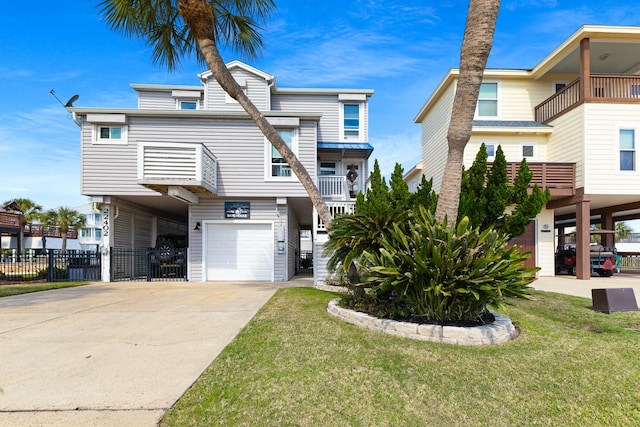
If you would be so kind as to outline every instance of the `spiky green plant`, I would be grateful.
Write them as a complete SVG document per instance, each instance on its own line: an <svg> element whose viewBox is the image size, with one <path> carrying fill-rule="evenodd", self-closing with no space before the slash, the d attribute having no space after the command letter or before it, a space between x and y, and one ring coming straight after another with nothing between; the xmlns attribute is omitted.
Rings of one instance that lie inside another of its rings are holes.
<svg viewBox="0 0 640 427"><path fill-rule="evenodd" d="M395 222L389 225L388 231L382 234L378 250L370 249L363 252L360 266L364 281L373 286L372 291L378 294L388 294L394 291L408 303L414 315L430 322L444 323L465 321L476 322L482 318L488 307L498 308L504 299L510 297L526 297L531 283L538 268L524 268L524 262L530 255L521 253L517 247L506 248L507 236L490 228L482 231L472 227L466 217L459 221L456 227L448 227L446 222L436 222L432 213L421 207L411 221Z"/></svg>

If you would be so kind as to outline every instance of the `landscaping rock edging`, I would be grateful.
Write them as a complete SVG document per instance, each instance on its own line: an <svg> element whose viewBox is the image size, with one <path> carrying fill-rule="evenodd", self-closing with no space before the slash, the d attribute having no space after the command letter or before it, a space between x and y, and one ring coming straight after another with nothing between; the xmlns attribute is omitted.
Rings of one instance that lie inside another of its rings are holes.
<svg viewBox="0 0 640 427"><path fill-rule="evenodd" d="M446 344L463 345L490 345L503 344L516 338L518 333L509 316L492 312L496 318L493 323L485 325L472 327L461 327L411 323L377 318L367 314L343 308L338 305L339 298L330 301L327 307L328 313L348 323L394 335L413 339L437 342Z"/></svg>

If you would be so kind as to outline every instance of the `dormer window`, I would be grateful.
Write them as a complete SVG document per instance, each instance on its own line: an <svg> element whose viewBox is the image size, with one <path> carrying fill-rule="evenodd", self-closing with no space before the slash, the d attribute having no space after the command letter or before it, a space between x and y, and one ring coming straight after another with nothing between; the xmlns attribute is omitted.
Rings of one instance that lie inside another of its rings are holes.
<svg viewBox="0 0 640 427"><path fill-rule="evenodd" d="M178 100L178 108L182 110L194 110L198 109L198 101L194 100Z"/></svg>
<svg viewBox="0 0 640 427"><path fill-rule="evenodd" d="M199 91L191 90L172 90L172 96L176 102L176 109L183 110L196 110L200 108L200 99L203 94Z"/></svg>

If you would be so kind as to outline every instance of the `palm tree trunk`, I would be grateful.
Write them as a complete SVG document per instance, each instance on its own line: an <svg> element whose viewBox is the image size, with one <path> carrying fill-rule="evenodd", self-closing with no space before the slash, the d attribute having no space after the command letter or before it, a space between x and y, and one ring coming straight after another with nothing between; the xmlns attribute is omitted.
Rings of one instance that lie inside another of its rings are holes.
<svg viewBox="0 0 640 427"><path fill-rule="evenodd" d="M237 101L241 105L258 127L287 163L305 189L324 224L329 229L332 220L332 216L313 179L303 165L269 122L245 94L227 68L218 50L215 42L213 30L214 26L213 15L210 4L204 0L180 0L179 11L195 37L199 47L214 77L226 93Z"/></svg>
<svg viewBox="0 0 640 427"><path fill-rule="evenodd" d="M448 143L448 157L443 176L436 212L436 220L441 221L446 217L455 224L458 212L461 182L462 165L464 150L470 138L477 101L484 70L492 45L494 31L501 0L470 0L460 57L460 69L447 137Z"/></svg>
<svg viewBox="0 0 640 427"><path fill-rule="evenodd" d="M61 230L61 252L64 254L66 252L67 240L67 232Z"/></svg>

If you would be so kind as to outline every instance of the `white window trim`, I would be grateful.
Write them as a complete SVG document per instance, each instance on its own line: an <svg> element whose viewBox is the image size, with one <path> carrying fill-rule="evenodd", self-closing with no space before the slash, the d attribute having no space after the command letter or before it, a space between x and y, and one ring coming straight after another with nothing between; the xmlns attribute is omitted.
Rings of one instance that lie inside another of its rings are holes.
<svg viewBox="0 0 640 427"><path fill-rule="evenodd" d="M537 143L535 142L520 142L519 147L519 151L520 161L525 158L528 162L533 161L537 161L538 157L538 150ZM527 157L524 156L523 151L523 147L525 146L529 146L533 147L533 156Z"/></svg>
<svg viewBox="0 0 640 427"><path fill-rule="evenodd" d="M640 168L638 163L640 159L638 152L638 137L640 136L640 132L638 127L634 125L624 126L626 125L619 125L616 130L616 160L615 167L616 173L626 175L634 175L640 173ZM635 170L622 170L620 167L620 154L622 150L620 146L620 130L629 130L634 132L634 162Z"/></svg>
<svg viewBox="0 0 640 427"><path fill-rule="evenodd" d="M264 158L265 162L264 172L265 170L265 181L280 182L286 182L297 181L298 179L294 172L292 170L291 176L287 177L279 176L272 176L271 149L272 145L266 137L264 139L265 154ZM281 130L292 130L292 150L295 155L298 156L299 148L299 128L282 127Z"/></svg>
<svg viewBox="0 0 640 427"><path fill-rule="evenodd" d="M500 119L501 115L501 97L502 99L501 91L502 81L487 80L483 80L482 83L494 83L497 85L496 90L497 91L496 116L480 116L478 109L480 99L479 97L476 104L476 108L474 116L474 119L479 120L483 120Z"/></svg>
<svg viewBox="0 0 640 427"><path fill-rule="evenodd" d="M117 124L97 123L92 125L92 143L98 145L128 145L128 126L123 124ZM104 127L114 128L118 127L122 129L121 139L106 139L100 138L100 128Z"/></svg>
<svg viewBox="0 0 640 427"><path fill-rule="evenodd" d="M365 102L359 101L340 101L339 104L339 138L341 142L367 142L364 134L365 130L364 126L365 112ZM344 105L359 105L359 123L358 138L350 137L346 137L344 131Z"/></svg>

